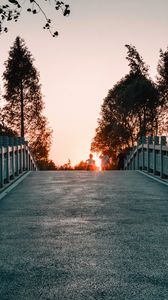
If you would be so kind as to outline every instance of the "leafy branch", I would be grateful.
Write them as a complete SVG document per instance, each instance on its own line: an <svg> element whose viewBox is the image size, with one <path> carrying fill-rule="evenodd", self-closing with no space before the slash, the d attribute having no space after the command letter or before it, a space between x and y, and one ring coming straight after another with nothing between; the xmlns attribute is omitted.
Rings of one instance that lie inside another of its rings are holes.
<svg viewBox="0 0 168 300"><path fill-rule="evenodd" d="M8 26L5 24L10 21L16 22L18 21L23 9L24 5L21 0L7 0L8 4L2 5L0 5L0 34L9 32L8 31ZM27 10L25 10L29 13L31 13L34 15L40 13L43 15L45 23L44 22L43 29L44 29L48 30L53 37L59 36L58 35L58 31L52 30L52 21L47 15L45 11L39 2L41 3L41 0L40 1L36 0L27 0L28 4ZM70 12L70 8L69 5L61 1L51 0L42 0L49 3L50 5L51 1L53 5L55 10L59 11L59 9L62 13L64 17L69 16Z"/></svg>

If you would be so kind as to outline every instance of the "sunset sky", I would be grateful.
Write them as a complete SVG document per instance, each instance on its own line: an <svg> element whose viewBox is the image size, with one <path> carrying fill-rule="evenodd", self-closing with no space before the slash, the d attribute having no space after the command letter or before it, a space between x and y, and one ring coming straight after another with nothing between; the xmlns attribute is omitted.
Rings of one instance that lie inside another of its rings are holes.
<svg viewBox="0 0 168 300"><path fill-rule="evenodd" d="M4 68L4 62L8 57L8 52L18 34L24 39L35 60L35 66L39 69L43 93L45 98L45 113L53 130L53 145L51 150L50 157L58 165L66 163L69 158L73 165L88 158L89 154L91 141L94 136L101 105L109 89L129 71L128 65L127 65L125 44L131 44L135 46L146 62L150 67L150 73L153 79L155 79L157 65L159 57L159 48L165 50L168 45L168 0L66 0L71 8L71 15L65 18L59 13L49 8L47 11L48 16L55 22L55 26L58 30L60 34L58 38L52 38L47 31L43 31L43 18L39 15L34 16L27 13L23 14L18 23L9 23L9 34L3 34L0 38L1 51L0 60L0 75L2 75ZM40 3L44 1L39 0Z"/></svg>

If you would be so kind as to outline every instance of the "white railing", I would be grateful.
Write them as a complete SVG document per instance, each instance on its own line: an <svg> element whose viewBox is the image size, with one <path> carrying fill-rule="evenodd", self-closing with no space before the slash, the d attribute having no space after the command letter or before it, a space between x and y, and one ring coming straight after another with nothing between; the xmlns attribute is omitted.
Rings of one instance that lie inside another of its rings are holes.
<svg viewBox="0 0 168 300"><path fill-rule="evenodd" d="M16 137L0 136L0 188L1 188L12 180L16 179L18 176L27 171L33 170L37 170L37 168L34 160L29 149L28 144L24 139L25 138Z"/></svg>
<svg viewBox="0 0 168 300"><path fill-rule="evenodd" d="M159 137L157 136L153 138L151 137L143 137L141 143L131 151L125 160L125 169L128 170L144 170L155 175L160 175L161 179L162 178L168 177L168 146L166 142L166 138L165 136Z"/></svg>

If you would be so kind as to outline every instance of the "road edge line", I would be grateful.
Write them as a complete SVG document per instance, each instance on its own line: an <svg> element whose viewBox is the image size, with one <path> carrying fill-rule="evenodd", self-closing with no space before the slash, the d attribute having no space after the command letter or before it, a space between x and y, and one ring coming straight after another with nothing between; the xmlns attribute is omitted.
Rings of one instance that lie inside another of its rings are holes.
<svg viewBox="0 0 168 300"><path fill-rule="evenodd" d="M0 194L0 200L3 198L12 190L24 180L32 171L30 171L26 173L19 178L8 187L1 193Z"/></svg>
<svg viewBox="0 0 168 300"><path fill-rule="evenodd" d="M165 181L159 178L157 178L147 173L140 170L135 170L138 172L154 180L167 186L168 186L168 182Z"/></svg>

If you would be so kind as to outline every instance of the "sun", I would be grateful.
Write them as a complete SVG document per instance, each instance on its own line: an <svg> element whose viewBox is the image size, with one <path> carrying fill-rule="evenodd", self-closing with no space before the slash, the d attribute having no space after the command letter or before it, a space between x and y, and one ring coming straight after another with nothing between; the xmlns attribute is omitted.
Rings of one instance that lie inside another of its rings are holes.
<svg viewBox="0 0 168 300"><path fill-rule="evenodd" d="M95 160L96 168L97 166L100 171L101 169L101 158L100 160L99 155L94 155L93 158Z"/></svg>

